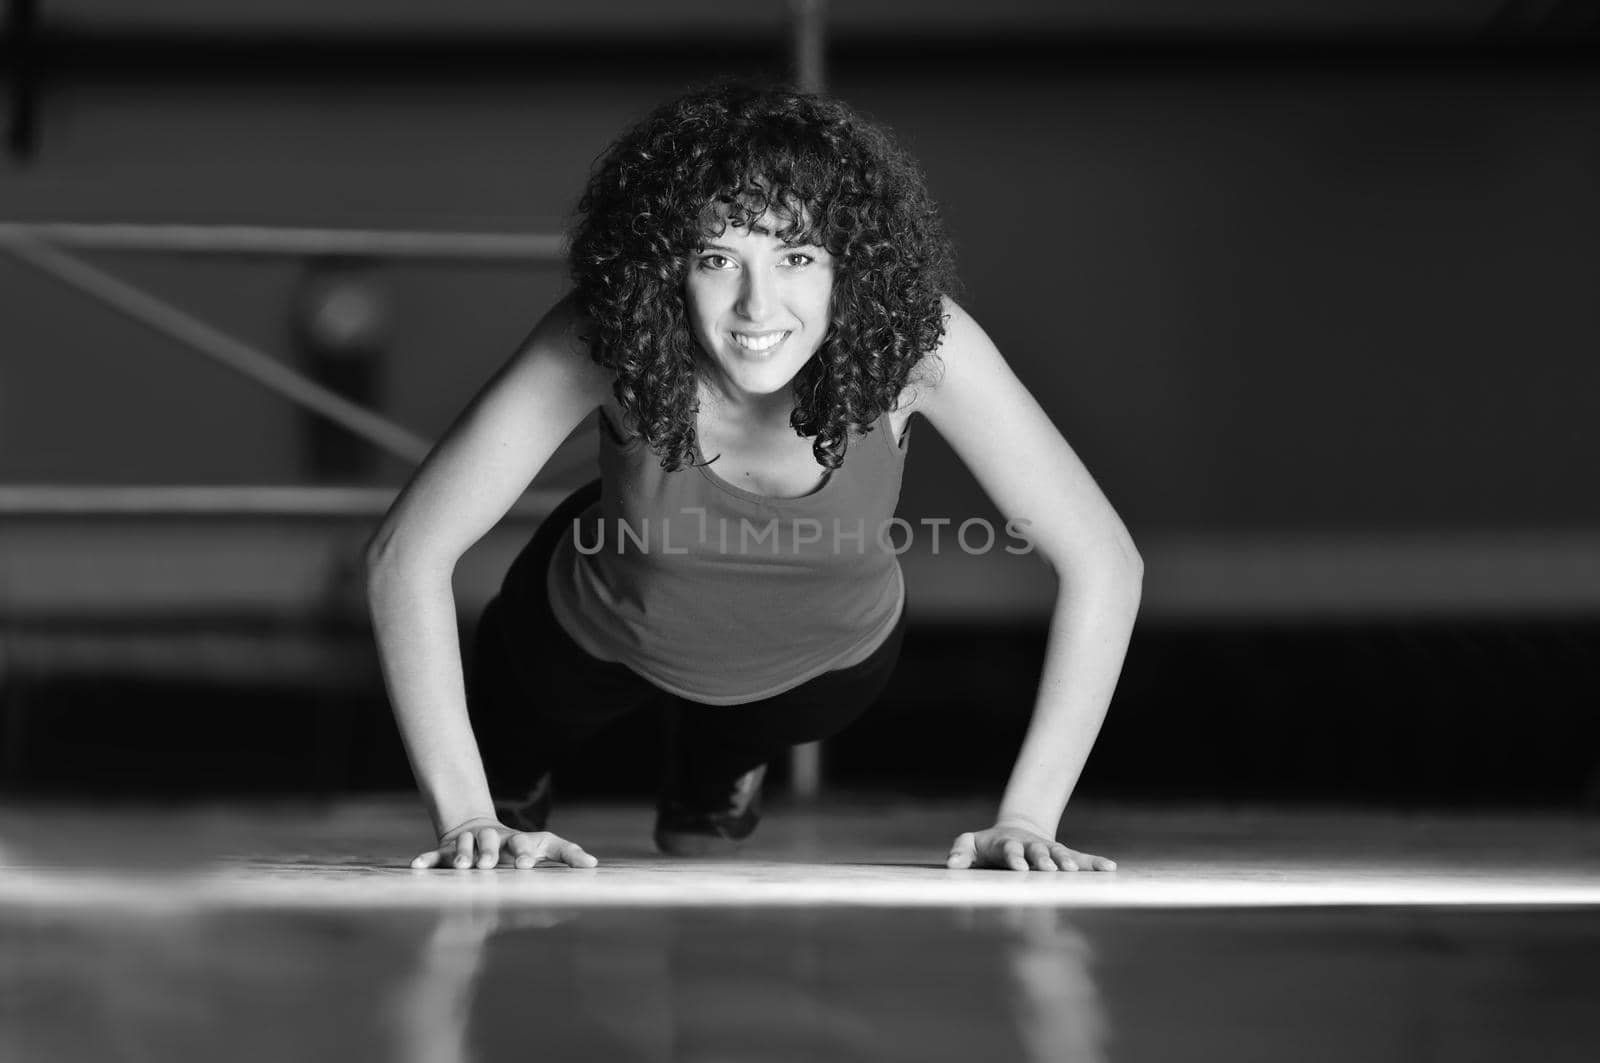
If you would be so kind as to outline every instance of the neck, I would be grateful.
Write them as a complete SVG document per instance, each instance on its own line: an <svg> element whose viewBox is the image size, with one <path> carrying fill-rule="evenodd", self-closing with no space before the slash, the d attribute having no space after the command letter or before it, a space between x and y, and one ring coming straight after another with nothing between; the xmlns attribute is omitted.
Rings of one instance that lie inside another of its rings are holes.
<svg viewBox="0 0 1600 1063"><path fill-rule="evenodd" d="M702 380L698 389L702 407L729 421L751 424L781 423L787 425L795 404L794 392L787 387L772 395L731 395L709 381Z"/></svg>

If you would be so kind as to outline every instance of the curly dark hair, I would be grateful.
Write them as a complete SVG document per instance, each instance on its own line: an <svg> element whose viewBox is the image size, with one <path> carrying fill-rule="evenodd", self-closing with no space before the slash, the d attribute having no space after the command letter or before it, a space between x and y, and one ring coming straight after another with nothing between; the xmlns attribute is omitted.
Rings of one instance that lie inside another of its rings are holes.
<svg viewBox="0 0 1600 1063"><path fill-rule="evenodd" d="M941 297L955 287L952 247L918 166L881 126L865 120L836 98L746 82L722 82L665 103L613 143L597 162L579 204L569 250L576 306L584 321L591 358L615 374L613 392L625 416L624 430L643 436L669 471L693 463L697 404L695 351L684 296L685 262L707 239L706 220L721 208L726 225L749 226L771 210L785 243L824 246L835 260L829 329L817 353L794 377L795 407L789 422L801 437L813 438L815 460L830 471L842 465L852 427L865 434L897 400L915 366L938 345L946 324Z"/></svg>

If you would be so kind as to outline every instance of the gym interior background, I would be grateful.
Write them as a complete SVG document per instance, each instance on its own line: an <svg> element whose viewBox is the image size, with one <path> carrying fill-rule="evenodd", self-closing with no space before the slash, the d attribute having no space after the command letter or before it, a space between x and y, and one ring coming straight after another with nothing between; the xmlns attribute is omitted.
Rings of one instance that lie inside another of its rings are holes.
<svg viewBox="0 0 1600 1063"><path fill-rule="evenodd" d="M1584 5L1436 1L1213 5L1203 26L1164 0L1095 5L863 1L829 8L826 86L892 127L923 164L959 250L964 301L1080 453L1129 525L1148 562L1144 607L1119 690L1078 793L1120 799L1600 808L1595 636L1600 633L1600 522L1588 476L1600 461L1594 249L1600 245L1600 87ZM559 259L496 239L560 235L591 164L613 134L661 98L711 76L792 72L793 11L780 5L610 0L582 5L363 3L12 0L7 6L6 139L0 176L0 788L13 797L97 794L163 797L404 791L411 783L383 697L361 595L358 550L410 466L42 266L26 248L51 247L376 411L424 439L434 439L564 287ZM919 538L905 558L912 623L899 673L878 710L823 751L824 788L998 795L1033 702L1054 578L1040 561ZM910 520L997 516L936 432L914 420L901 515ZM631 798L650 791L653 721L635 719L573 778L567 792ZM205 243L222 226L272 233L478 234L479 250L445 254L290 239ZM464 632L538 514L512 514L457 573ZM562 491L593 475L594 423L575 433L533 488Z"/></svg>

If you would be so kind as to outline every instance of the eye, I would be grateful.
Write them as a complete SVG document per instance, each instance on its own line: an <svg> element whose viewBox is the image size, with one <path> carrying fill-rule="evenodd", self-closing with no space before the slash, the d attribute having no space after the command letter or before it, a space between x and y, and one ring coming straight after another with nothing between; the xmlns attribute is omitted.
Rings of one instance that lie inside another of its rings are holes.
<svg viewBox="0 0 1600 1063"><path fill-rule="evenodd" d="M789 252L785 255L783 260L785 264L794 267L802 267L813 263L815 260L814 256L803 252Z"/></svg>
<svg viewBox="0 0 1600 1063"><path fill-rule="evenodd" d="M700 256L699 261L700 268L716 271L724 270L732 267L732 261L728 256L718 253L710 253Z"/></svg>

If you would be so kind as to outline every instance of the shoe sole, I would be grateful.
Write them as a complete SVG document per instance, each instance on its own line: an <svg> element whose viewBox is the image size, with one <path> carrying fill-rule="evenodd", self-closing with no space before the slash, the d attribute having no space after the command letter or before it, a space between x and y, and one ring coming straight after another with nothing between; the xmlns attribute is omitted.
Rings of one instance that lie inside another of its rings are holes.
<svg viewBox="0 0 1600 1063"><path fill-rule="evenodd" d="M652 837L657 851L663 855L678 857L699 858L735 855L742 847L745 840L736 840L714 835L667 832L657 830Z"/></svg>

